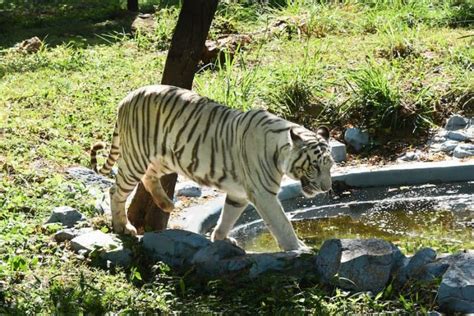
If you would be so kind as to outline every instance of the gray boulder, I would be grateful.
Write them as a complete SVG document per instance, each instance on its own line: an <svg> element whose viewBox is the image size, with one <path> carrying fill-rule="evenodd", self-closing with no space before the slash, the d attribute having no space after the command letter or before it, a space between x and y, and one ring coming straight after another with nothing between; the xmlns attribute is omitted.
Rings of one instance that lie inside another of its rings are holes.
<svg viewBox="0 0 474 316"><path fill-rule="evenodd" d="M376 239L332 239L324 242L316 258L316 268L323 282L327 283L331 283L350 290L379 292L384 288L389 280L391 273L399 268L402 263L404 256L397 247L387 241Z"/></svg>
<svg viewBox="0 0 474 316"><path fill-rule="evenodd" d="M300 277L308 273L314 272L314 255L294 251L292 252L266 253L254 253L226 258L212 262L203 262L196 265L196 271L201 275L205 277L237 277L240 279L247 279L251 280L268 273L277 274L282 274Z"/></svg>
<svg viewBox="0 0 474 316"><path fill-rule="evenodd" d="M467 253L461 253L453 256L454 260L446 272L443 276L441 284L438 290L437 301L441 308L446 311L464 313L474 313L474 252L469 252Z"/></svg>
<svg viewBox="0 0 474 316"><path fill-rule="evenodd" d="M245 255L245 250L235 245L228 241L224 240L217 240L208 246L197 251L193 257L191 261L192 264L200 264L207 263L216 262L223 259L227 259L232 257L241 256Z"/></svg>
<svg viewBox="0 0 474 316"><path fill-rule="evenodd" d="M245 252L244 250L228 241L220 240L212 243L209 246L202 248L196 252L191 261L196 267L196 270L198 274L212 277L231 273L236 271L238 265L230 266L222 260L245 256Z"/></svg>
<svg viewBox="0 0 474 316"><path fill-rule="evenodd" d="M464 131L449 131L446 133L446 137L451 140L460 141L465 141L470 139L469 135Z"/></svg>
<svg viewBox="0 0 474 316"><path fill-rule="evenodd" d="M55 233L54 238L57 242L63 242L67 240L71 240L76 237L93 231L93 229L88 227L84 227L86 228L77 229L73 228L69 228L61 230Z"/></svg>
<svg viewBox="0 0 474 316"><path fill-rule="evenodd" d="M255 278L263 274L271 272L272 273L283 273L294 276L302 276L310 272L314 272L314 254L296 251L289 252L267 253L252 254L248 255L251 265L247 275L251 278Z"/></svg>
<svg viewBox="0 0 474 316"><path fill-rule="evenodd" d="M72 167L65 170L70 177L80 181L86 186L97 186L104 190L109 188L113 185L114 181L111 179L105 177L96 173L92 170L84 167Z"/></svg>
<svg viewBox="0 0 474 316"><path fill-rule="evenodd" d="M448 140L442 143L432 145L432 148L436 151L450 152L454 150L459 143L460 142L452 140Z"/></svg>
<svg viewBox="0 0 474 316"><path fill-rule="evenodd" d="M414 256L409 259L403 260L405 261L403 265L397 273L396 282L401 285L405 284L409 279L413 278L420 279L429 280L430 278L426 276L427 272L426 265L435 261L436 259L436 251L430 248L423 248L417 252Z"/></svg>
<svg viewBox="0 0 474 316"><path fill-rule="evenodd" d="M133 252L129 249L122 246L115 249L104 250L100 253L100 257L101 259L106 261L107 266L113 265L116 266L128 267L131 265L133 257Z"/></svg>
<svg viewBox="0 0 474 316"><path fill-rule="evenodd" d="M149 232L145 233L142 240L143 246L150 254L153 259L162 261L167 264L173 267L181 267L192 264L192 260L194 256L198 251L211 245L210 241L202 235L187 231L175 229L171 229L158 232Z"/></svg>
<svg viewBox="0 0 474 316"><path fill-rule="evenodd" d="M347 128L344 134L344 139L346 143L353 147L356 151L360 151L363 147L369 144L369 136L368 132L362 131L360 129L356 128Z"/></svg>
<svg viewBox="0 0 474 316"><path fill-rule="evenodd" d="M453 156L457 158L464 158L474 156L474 144L466 143L462 143L458 145L457 145L454 150L453 152Z"/></svg>
<svg viewBox="0 0 474 316"><path fill-rule="evenodd" d="M115 238L110 234L106 234L98 230L94 230L90 232L76 237L71 240L71 246L76 252L80 250L86 250L88 253L92 251L97 248L115 249L122 246L121 241Z"/></svg>
<svg viewBox="0 0 474 316"><path fill-rule="evenodd" d="M412 161L419 160L420 158L420 152L418 151L410 151L403 154L403 155L398 158L398 160L403 161Z"/></svg>
<svg viewBox="0 0 474 316"><path fill-rule="evenodd" d="M97 230L92 231L76 237L71 240L71 246L77 253L89 255L92 251L96 251L101 259L108 261L113 265L128 266L132 260L132 251L124 247L122 241L118 239L115 235L107 234Z"/></svg>
<svg viewBox="0 0 474 316"><path fill-rule="evenodd" d="M469 120L459 115L452 115L447 121L445 127L446 130L450 130L451 131L465 128L468 125L469 121Z"/></svg>
<svg viewBox="0 0 474 316"><path fill-rule="evenodd" d="M176 184L176 196L193 197L199 197L202 195L202 191L199 185L191 181L187 181L189 182L184 182Z"/></svg>
<svg viewBox="0 0 474 316"><path fill-rule="evenodd" d="M50 217L46 223L60 223L67 227L72 227L77 224L77 223L86 219L80 212L73 208L68 206L63 206L54 208Z"/></svg>

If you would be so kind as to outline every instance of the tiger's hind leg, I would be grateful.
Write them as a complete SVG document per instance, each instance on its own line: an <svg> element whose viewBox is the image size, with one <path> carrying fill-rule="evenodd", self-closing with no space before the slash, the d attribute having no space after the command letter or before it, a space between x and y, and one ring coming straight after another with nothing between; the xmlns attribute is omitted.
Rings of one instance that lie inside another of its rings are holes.
<svg viewBox="0 0 474 316"><path fill-rule="evenodd" d="M248 204L248 200L234 197L227 195L226 198L225 203L221 213L217 224L214 230L211 235L211 241L227 239L228 238L228 234L233 227L236 222L245 209ZM235 244L237 243L233 240L229 240Z"/></svg>
<svg viewBox="0 0 474 316"><path fill-rule="evenodd" d="M126 168L123 159L120 160L115 185L110 189L112 218L113 229L115 233L123 233L135 236L137 232L136 228L130 223L127 217L126 212L125 204L129 195L130 195L139 181L142 175L134 175Z"/></svg>
<svg viewBox="0 0 474 316"><path fill-rule="evenodd" d="M162 174L154 169L153 166L150 166L147 171L143 179L143 183L146 190L150 193L155 204L159 207L166 212L171 212L174 208L174 204L172 200L168 196L163 188L161 184L160 178Z"/></svg>

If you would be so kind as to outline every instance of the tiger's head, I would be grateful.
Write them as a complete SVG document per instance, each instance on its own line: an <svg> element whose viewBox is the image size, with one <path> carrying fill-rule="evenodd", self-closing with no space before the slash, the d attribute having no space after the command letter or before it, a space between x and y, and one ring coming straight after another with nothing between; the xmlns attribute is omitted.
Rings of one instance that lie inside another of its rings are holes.
<svg viewBox="0 0 474 316"><path fill-rule="evenodd" d="M286 164L286 174L292 179L301 181L302 190L306 197L314 197L317 193L329 191L332 186L330 170L334 162L333 161L328 141L329 139L329 131L327 127L320 127L315 133L301 127L295 127L290 129L291 149L289 157Z"/></svg>

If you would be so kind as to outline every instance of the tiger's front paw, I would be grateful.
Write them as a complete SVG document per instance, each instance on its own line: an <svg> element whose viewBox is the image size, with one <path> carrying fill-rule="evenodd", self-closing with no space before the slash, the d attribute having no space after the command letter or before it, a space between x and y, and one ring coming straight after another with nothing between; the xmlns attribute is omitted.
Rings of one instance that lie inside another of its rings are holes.
<svg viewBox="0 0 474 316"><path fill-rule="evenodd" d="M137 231L135 227L129 222L127 220L127 223L113 223L113 229L115 233L120 234L124 234L128 235L135 236L137 235Z"/></svg>

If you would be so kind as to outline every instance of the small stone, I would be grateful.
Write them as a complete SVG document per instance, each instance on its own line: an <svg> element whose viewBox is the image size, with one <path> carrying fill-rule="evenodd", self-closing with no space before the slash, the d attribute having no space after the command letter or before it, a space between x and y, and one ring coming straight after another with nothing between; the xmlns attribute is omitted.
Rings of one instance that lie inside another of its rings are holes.
<svg viewBox="0 0 474 316"><path fill-rule="evenodd" d="M465 141L470 139L469 135L466 132L462 131L449 131L446 135L447 138L451 140L460 141Z"/></svg>
<svg viewBox="0 0 474 316"><path fill-rule="evenodd" d="M91 228L86 227L86 228L77 229L73 228L69 228L58 231L54 236L54 239L58 242L63 242L67 240L71 240L76 237L89 232L93 231L93 229Z"/></svg>
<svg viewBox="0 0 474 316"><path fill-rule="evenodd" d="M248 256L252 263L248 273L248 275L251 279L267 273L286 273L294 276L299 275L301 276L306 274L312 272L314 261L314 255L302 252L294 251L289 252L267 253L252 254Z"/></svg>
<svg viewBox="0 0 474 316"><path fill-rule="evenodd" d="M95 204L95 208L99 215L100 214L111 214L110 201L110 194L106 193L103 193L97 198Z"/></svg>
<svg viewBox="0 0 474 316"><path fill-rule="evenodd" d="M454 150L453 152L453 156L457 158L464 158L474 156L474 144L464 143L460 143L462 144L457 145Z"/></svg>
<svg viewBox="0 0 474 316"><path fill-rule="evenodd" d="M82 182L85 186L89 187L93 186L97 186L103 190L109 189L114 183L114 180L105 177L96 173L92 170L84 167L72 167L66 170L66 171L70 177L71 177Z"/></svg>
<svg viewBox="0 0 474 316"><path fill-rule="evenodd" d="M331 153L333 158L335 162L341 162L346 160L346 145L342 143L335 140L330 140L329 144L331 149Z"/></svg>
<svg viewBox="0 0 474 316"><path fill-rule="evenodd" d="M103 261L107 261L113 265L117 265L126 267L130 265L132 260L133 254L131 250L124 247L122 241L118 239L115 235L107 234L97 230L92 230L92 231L79 235L71 240L71 245L74 251L83 256L86 256L95 250L98 251L99 258Z"/></svg>
<svg viewBox="0 0 474 316"><path fill-rule="evenodd" d="M446 311L461 313L474 313L474 253L471 252L459 254L457 259L449 268L443 276L441 284L438 290L437 300L441 308Z"/></svg>
<svg viewBox="0 0 474 316"><path fill-rule="evenodd" d="M419 160L420 156L419 152L415 152L413 151L411 152L407 152L400 157L399 156L398 160L403 161L410 161Z"/></svg>
<svg viewBox="0 0 474 316"><path fill-rule="evenodd" d="M196 265L197 271L200 275L215 276L225 273L222 269L222 265L219 264L219 261L226 259L238 257L245 255L245 251L239 247L226 240L219 240L212 243L208 246L197 251L193 257L191 263Z"/></svg>
<svg viewBox="0 0 474 316"><path fill-rule="evenodd" d="M176 196L193 197L199 197L203 194L202 193L200 186L194 182L190 181L186 182L184 182L176 184Z"/></svg>
<svg viewBox="0 0 474 316"><path fill-rule="evenodd" d="M60 206L62 207L58 207L54 208L50 217L47 221L46 223L60 223L65 226L70 228L71 227L72 227L80 221L84 221L85 217L79 212L75 209L71 207L67 206Z"/></svg>
<svg viewBox="0 0 474 316"><path fill-rule="evenodd" d="M133 253L130 249L122 247L120 247L115 249L109 250L107 250L101 253L101 258L109 263L108 265L113 264L111 265L118 266L127 267L131 264L133 257Z"/></svg>
<svg viewBox="0 0 474 316"><path fill-rule="evenodd" d="M25 40L20 43L16 44L15 48L16 47L18 51L26 53L35 53L39 51L43 45L42 41L36 36L29 39Z"/></svg>
<svg viewBox="0 0 474 316"><path fill-rule="evenodd" d="M121 241L115 238L110 234L106 234L98 230L94 230L90 232L76 237L71 240L71 245L73 249L77 252L81 250L85 250L88 252L90 252L97 248L116 249L121 247Z"/></svg>
<svg viewBox="0 0 474 316"><path fill-rule="evenodd" d="M420 279L419 275L426 271L425 269L427 264L435 261L436 257L436 251L430 248L423 248L416 253L413 257L409 259L407 263L398 271L396 281L400 284L404 284L411 278L415 278Z"/></svg>
<svg viewBox="0 0 474 316"><path fill-rule="evenodd" d="M133 35L138 34L153 34L155 29L155 23L154 16L151 14L144 14L140 13L137 17L132 23L131 26L131 30Z"/></svg>
<svg viewBox="0 0 474 316"><path fill-rule="evenodd" d="M235 245L228 241L224 240L217 240L208 246L197 251L193 257L190 263L197 264L210 263L218 261L223 259L227 259L233 257L245 255L245 251L241 248Z"/></svg>
<svg viewBox="0 0 474 316"><path fill-rule="evenodd" d="M159 260L173 267L181 267L191 265L191 262L195 254L200 250L211 245L211 242L203 236L198 234L187 231L175 229L171 229L158 232L149 232L145 233L142 240L143 246L155 260Z"/></svg>
<svg viewBox="0 0 474 316"><path fill-rule="evenodd" d="M446 141L446 137L442 136L434 136L432 139L433 142L438 143L444 142Z"/></svg>
<svg viewBox="0 0 474 316"><path fill-rule="evenodd" d="M316 268L323 282L335 284L345 289L360 291L371 291L375 293L381 291L386 285L389 280L391 273L399 267L404 258L403 255L397 247L387 241L376 239L332 239L325 241L316 258Z"/></svg>
<svg viewBox="0 0 474 316"><path fill-rule="evenodd" d="M355 149L356 151L360 151L363 147L369 144L369 135L368 133L357 128L349 128L345 130L344 138L345 142Z"/></svg>
<svg viewBox="0 0 474 316"><path fill-rule="evenodd" d="M465 128L466 127L468 123L468 119L465 118L459 115L452 115L447 121L445 127L446 130L450 130L451 131Z"/></svg>
<svg viewBox="0 0 474 316"><path fill-rule="evenodd" d="M433 149L436 151L450 152L454 150L459 143L459 142L452 140L448 140L440 144L433 145L432 148Z"/></svg>

